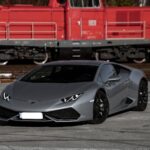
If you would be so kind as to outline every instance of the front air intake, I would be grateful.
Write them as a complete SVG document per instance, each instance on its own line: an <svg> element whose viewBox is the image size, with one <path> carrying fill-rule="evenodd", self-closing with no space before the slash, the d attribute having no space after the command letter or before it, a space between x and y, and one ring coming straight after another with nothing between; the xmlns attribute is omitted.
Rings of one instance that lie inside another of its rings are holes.
<svg viewBox="0 0 150 150"><path fill-rule="evenodd" d="M74 120L79 118L80 116L80 114L72 108L67 108L69 109L65 109L54 111L48 112L44 114L46 115L53 118L63 120Z"/></svg>
<svg viewBox="0 0 150 150"><path fill-rule="evenodd" d="M0 118L7 119L11 118L17 115L19 113L2 107L0 107Z"/></svg>

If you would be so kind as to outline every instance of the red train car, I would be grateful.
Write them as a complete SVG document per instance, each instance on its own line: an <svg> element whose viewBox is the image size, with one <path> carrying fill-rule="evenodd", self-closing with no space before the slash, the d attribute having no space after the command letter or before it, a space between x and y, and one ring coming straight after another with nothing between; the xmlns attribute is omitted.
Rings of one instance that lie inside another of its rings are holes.
<svg viewBox="0 0 150 150"><path fill-rule="evenodd" d="M32 59L37 64L42 64L49 60L62 59L109 59L119 61L126 61L131 60L141 62L149 60L150 46L150 7L106 7L103 0L4 0L0 2L0 64L3 65L7 64L9 60L18 59Z"/></svg>

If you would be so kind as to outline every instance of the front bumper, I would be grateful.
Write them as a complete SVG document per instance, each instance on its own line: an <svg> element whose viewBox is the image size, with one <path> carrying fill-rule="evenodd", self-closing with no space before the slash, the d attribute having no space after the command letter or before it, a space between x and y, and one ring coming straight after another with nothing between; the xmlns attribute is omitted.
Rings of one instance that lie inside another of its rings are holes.
<svg viewBox="0 0 150 150"><path fill-rule="evenodd" d="M17 121L22 122L22 121L27 122L76 122L80 121L80 115L76 110L72 108L68 108L57 110L55 110L47 112L42 112L43 116L43 119L38 119L40 120L34 119L28 119L30 120L21 119L19 114L22 112L19 112L15 111L2 107L0 107L0 121L6 121L4 122L14 121L19 122Z"/></svg>

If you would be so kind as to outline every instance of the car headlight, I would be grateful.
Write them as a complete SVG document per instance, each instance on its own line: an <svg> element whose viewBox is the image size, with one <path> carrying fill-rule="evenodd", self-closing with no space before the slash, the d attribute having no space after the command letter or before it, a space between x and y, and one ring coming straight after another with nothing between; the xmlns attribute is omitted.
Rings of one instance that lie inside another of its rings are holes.
<svg viewBox="0 0 150 150"><path fill-rule="evenodd" d="M11 98L9 94L5 92L4 91L1 95L2 99L6 101L10 101Z"/></svg>
<svg viewBox="0 0 150 150"><path fill-rule="evenodd" d="M62 102L66 103L70 102L75 101L82 95L80 94L76 94L72 96L71 96L61 99Z"/></svg>

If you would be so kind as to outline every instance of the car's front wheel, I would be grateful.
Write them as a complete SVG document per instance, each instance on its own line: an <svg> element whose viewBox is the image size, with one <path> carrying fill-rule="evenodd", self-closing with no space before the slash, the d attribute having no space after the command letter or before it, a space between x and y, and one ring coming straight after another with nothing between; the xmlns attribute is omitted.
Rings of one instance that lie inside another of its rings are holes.
<svg viewBox="0 0 150 150"><path fill-rule="evenodd" d="M0 121L0 126L4 126L7 125L7 122L3 121Z"/></svg>
<svg viewBox="0 0 150 150"><path fill-rule="evenodd" d="M108 100L105 93L102 91L98 91L95 97L95 99L93 107L93 119L91 123L95 124L99 124L105 121L109 113L109 105Z"/></svg>
<svg viewBox="0 0 150 150"><path fill-rule="evenodd" d="M139 84L138 99L136 110L139 111L144 111L146 109L148 101L148 82L145 80L141 80L140 84Z"/></svg>

